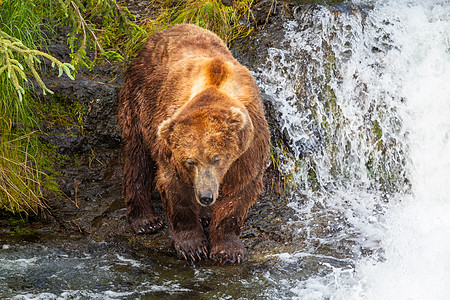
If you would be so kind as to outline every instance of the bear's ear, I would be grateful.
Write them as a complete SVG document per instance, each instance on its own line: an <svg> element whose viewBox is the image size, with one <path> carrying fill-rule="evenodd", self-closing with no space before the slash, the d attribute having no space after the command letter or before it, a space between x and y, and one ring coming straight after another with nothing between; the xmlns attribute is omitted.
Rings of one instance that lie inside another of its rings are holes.
<svg viewBox="0 0 450 300"><path fill-rule="evenodd" d="M172 118L168 118L159 125L158 130L158 136L169 145L170 145L170 136L173 130L173 125L174 123Z"/></svg>
<svg viewBox="0 0 450 300"><path fill-rule="evenodd" d="M238 131L242 129L246 126L248 115L243 112L242 110L237 107L232 106L229 110L227 116L226 121L230 129L235 130L233 131Z"/></svg>

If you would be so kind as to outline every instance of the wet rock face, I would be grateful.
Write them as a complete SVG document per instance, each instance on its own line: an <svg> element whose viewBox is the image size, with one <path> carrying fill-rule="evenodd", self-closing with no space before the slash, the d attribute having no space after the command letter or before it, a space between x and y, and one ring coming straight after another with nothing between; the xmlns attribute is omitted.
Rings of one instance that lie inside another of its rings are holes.
<svg viewBox="0 0 450 300"><path fill-rule="evenodd" d="M95 97L89 102L86 114L84 118L84 124L90 144L94 145L98 148L108 149L120 147L121 141L121 135L117 123L117 94L120 88L116 87L107 87L102 90L109 95L102 97Z"/></svg>
<svg viewBox="0 0 450 300"><path fill-rule="evenodd" d="M91 149L88 143L88 139L83 136L76 136L54 135L46 135L41 137L41 139L57 147L57 152L62 155L68 155L81 154L86 152Z"/></svg>
<svg viewBox="0 0 450 300"><path fill-rule="evenodd" d="M46 84L54 93L53 97L61 99L66 103L80 103L84 105L85 109L83 119L83 128L85 136L89 143L88 147L99 149L108 149L119 148L121 141L121 136L119 128L117 124L117 95L121 86L121 82L108 76L99 76L94 80L85 77L81 74L82 78L78 78L74 81L67 78L53 78L45 80ZM55 138L50 138L48 142L56 141L60 141ZM107 70L98 69L102 72L107 72ZM44 98L50 96L39 95ZM58 142L54 145L59 147Z"/></svg>
<svg viewBox="0 0 450 300"><path fill-rule="evenodd" d="M223 0L220 2L226 6L231 6L233 2L233 0Z"/></svg>
<svg viewBox="0 0 450 300"><path fill-rule="evenodd" d="M268 56L268 49L272 47L280 47L284 41L284 35L283 24L293 18L293 14L294 4L290 2L278 1L274 3L270 1L262 1L254 8L253 12L255 16L255 21L253 25L256 31L248 37L234 42L231 48L234 57L245 66L254 74L264 66ZM277 118L277 112L273 104L274 102L268 94L261 93L268 123L271 131L272 144L282 140L287 146L288 142L288 137L280 130Z"/></svg>
<svg viewBox="0 0 450 300"><path fill-rule="evenodd" d="M337 14L344 12L352 11L352 5L343 5L341 1L326 1L319 5L313 1L305 1L262 1L254 8L255 20L255 31L251 36L235 42L232 47L232 52L236 59L250 69L258 82L264 103L267 120L271 129L272 145L287 150L296 157L301 158L307 157L316 152L322 151L327 139L323 126L313 120L314 114L309 114L311 121L308 130L309 139L293 140L288 131L294 129L284 125L290 121L282 114L283 106L277 98L280 95L290 101L290 105L304 111L314 111L314 105L311 101L311 94L319 94L322 90L314 90L304 78L315 75L311 73L311 65L316 64L315 51L297 50L291 39L285 34L290 26L296 26L297 32L307 31L315 26L314 21L301 17L306 13L313 14L324 6L329 6ZM291 86L295 94L283 93L288 90L274 84L280 74L296 83ZM328 47L325 42L320 46L320 49ZM332 53L328 60L332 61ZM265 89L266 85L270 89Z"/></svg>
<svg viewBox="0 0 450 300"><path fill-rule="evenodd" d="M256 70L264 64L267 58L267 52L269 48L282 45L284 38L283 24L288 21L293 19L294 4L283 1L278 1L274 4L272 0L261 1L252 11L255 16L254 22L248 25L255 27L255 31L249 36L243 39L237 40L232 43L231 50L234 57L252 71Z"/></svg>

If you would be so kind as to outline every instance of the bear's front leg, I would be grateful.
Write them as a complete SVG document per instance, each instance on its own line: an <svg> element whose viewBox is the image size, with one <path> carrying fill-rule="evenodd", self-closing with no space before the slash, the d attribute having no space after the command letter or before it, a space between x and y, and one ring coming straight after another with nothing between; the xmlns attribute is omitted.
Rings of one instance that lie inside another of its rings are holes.
<svg viewBox="0 0 450 300"><path fill-rule="evenodd" d="M246 256L246 252L244 246L239 238L241 227L246 216L247 210L242 204L235 203L235 199L222 199L221 203L216 203L212 212L211 224L209 230L210 252L210 259L223 264L228 263L234 264L243 262Z"/></svg>
<svg viewBox="0 0 450 300"><path fill-rule="evenodd" d="M239 192L231 192L224 188L222 192L222 196L218 199L217 203L211 206L211 223L209 229L210 253L210 259L223 264L229 263L233 264L243 262L246 257L246 252L244 246L240 240L239 236L249 208L256 200L261 184L260 179L258 179Z"/></svg>
<svg viewBox="0 0 450 300"><path fill-rule="evenodd" d="M261 173L251 180L242 189L235 185L225 184L222 187L221 196L215 204L211 206L211 223L209 227L210 259L223 264L229 263L233 264L243 262L246 257L246 252L244 246L239 238L240 233L249 209L257 201L257 196L262 188L262 178L263 174Z"/></svg>
<svg viewBox="0 0 450 300"><path fill-rule="evenodd" d="M141 234L153 233L163 227L163 221L152 205L151 200L151 192L153 187L154 179L156 172L156 167L155 162L151 159L150 155L145 149L142 143L142 139L136 136L130 136L125 137L124 158L123 188L127 210L127 218L132 228L136 233Z"/></svg>
<svg viewBox="0 0 450 300"><path fill-rule="evenodd" d="M178 257L183 258L188 261L193 261L200 260L208 257L208 242L203 230L203 228L199 221L199 208L194 199L194 194L191 187L182 183L177 183L172 180L167 189L159 188L168 219L170 223L170 231L174 248Z"/></svg>

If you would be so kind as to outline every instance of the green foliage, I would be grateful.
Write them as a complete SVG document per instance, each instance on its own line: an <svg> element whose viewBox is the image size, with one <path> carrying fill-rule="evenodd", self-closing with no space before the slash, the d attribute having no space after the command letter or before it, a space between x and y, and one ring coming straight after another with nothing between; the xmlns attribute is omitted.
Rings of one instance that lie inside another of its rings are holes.
<svg viewBox="0 0 450 300"><path fill-rule="evenodd" d="M122 62L129 58L140 49L148 35L146 31L136 23L136 19L134 15L132 15L126 7L122 7L116 6L115 10L111 11L111 18L103 18L103 30L99 36L99 40L105 48L105 52L101 56L111 61Z"/></svg>
<svg viewBox="0 0 450 300"><path fill-rule="evenodd" d="M86 48L89 46L94 49L94 61L97 57L99 52L103 55L123 61L123 56L115 51L110 51L106 54L101 42L111 47L113 42L107 37L112 36L111 32L121 36L124 32L120 32L119 28L127 29L128 19L123 9L117 5L116 1L103 1L93 0L81 2L79 1L67 1L59 0L62 4L67 18L75 30L73 30L69 37L68 42L73 53L72 58L76 65L83 60L90 62L92 67L93 60L86 59ZM95 32L100 28L104 28L102 33L109 32L109 34L104 34L100 41ZM101 20L96 23L91 20L97 16L101 16ZM79 48L74 52L73 50Z"/></svg>
<svg viewBox="0 0 450 300"><path fill-rule="evenodd" d="M145 31L136 24L135 17L129 12L127 8L118 4L116 0L58 0L40 1L35 0L38 5L39 11L47 11L47 14L55 25L68 25L73 29L68 35L67 42L71 51L71 64L76 67L83 66L91 68L95 65L98 59L105 58L112 61L124 61L132 50L136 51L136 44L141 45L147 35Z"/></svg>
<svg viewBox="0 0 450 300"><path fill-rule="evenodd" d="M42 200L42 188L44 184L49 189L55 189L55 181L40 170L43 166L40 157L41 153L38 144L38 136L36 132L32 132L24 134L16 134L11 131L12 124L3 119L0 125L3 131L0 137L0 208L13 212L30 211L37 213L38 209L45 206Z"/></svg>
<svg viewBox="0 0 450 300"><path fill-rule="evenodd" d="M210 30L214 32L227 43L235 39L244 37L250 34L253 29L240 24L240 20L244 18L248 19L252 17L250 9L256 0L248 0L234 1L233 6L228 7L222 4L221 1L213 0L187 0L183 1L171 0L165 0L159 16L155 19L148 19L144 26L149 31L166 28L181 23L191 23Z"/></svg>
<svg viewBox="0 0 450 300"><path fill-rule="evenodd" d="M73 80L75 80L70 71L75 69L71 64L61 62L52 56L44 52L37 50L28 48L18 39L11 36L0 30L0 77L5 74L7 75L7 79L10 80L18 94L19 101L22 101L22 95L25 94L25 90L21 84L28 81L25 72L31 73L38 84L43 90L44 96L47 92L54 93L46 87L35 67L35 63L40 63L39 57L43 57L46 58L52 62L52 67L58 66L60 76L64 73ZM26 67L19 61L21 60L25 62Z"/></svg>
<svg viewBox="0 0 450 300"><path fill-rule="evenodd" d="M39 73L39 64L43 58L49 60L53 66L59 68L60 76L64 73L73 79L71 72L74 68L67 63L63 63L43 51L37 50L36 44L45 45L45 39L41 30L42 23L33 1L18 0L3 2L0 11L0 22L2 26L0 32L0 209L15 212L36 212L45 206L42 200L43 190L52 191L57 190L55 180L40 170L48 168L49 162L39 141L39 132L34 129L38 121L35 114L30 110L30 105L34 102L27 91L32 85L29 78L31 76L44 93L51 92L44 84Z"/></svg>
<svg viewBox="0 0 450 300"><path fill-rule="evenodd" d="M25 92L30 83L28 76L32 76L44 93L52 93L43 82L39 73L39 65L43 58L49 60L53 66L58 68L60 76L64 73L74 80L72 73L74 67L67 63L63 63L47 53L36 49L36 44L40 44L45 46L45 38L41 28L42 22L33 1L18 0L16 1L6 1L2 6L0 12L0 23L5 25L0 30L0 86L2 90L0 94L0 112L6 116L11 115L18 122L25 124L35 121L30 119L30 115L26 111L29 105L24 99ZM16 95L11 92L15 91Z"/></svg>

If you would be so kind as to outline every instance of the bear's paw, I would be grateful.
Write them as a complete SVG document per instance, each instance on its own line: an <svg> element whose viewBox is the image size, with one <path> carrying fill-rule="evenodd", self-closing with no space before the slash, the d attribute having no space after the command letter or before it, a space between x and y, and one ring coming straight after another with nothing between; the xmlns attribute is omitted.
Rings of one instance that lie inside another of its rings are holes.
<svg viewBox="0 0 450 300"><path fill-rule="evenodd" d="M221 264L228 264L226 263L235 264L239 264L245 261L246 256L246 252L244 247L242 243L236 235L230 235L216 243L211 247L210 254L210 259Z"/></svg>
<svg viewBox="0 0 450 300"><path fill-rule="evenodd" d="M177 254L178 258L183 258L187 261L195 262L195 261L204 259L208 258L208 243L206 237L202 232L196 231L184 231L173 234L173 244Z"/></svg>
<svg viewBox="0 0 450 300"><path fill-rule="evenodd" d="M164 226L164 222L160 216L153 214L149 214L151 215L133 217L129 215L129 219L132 229L138 234L149 234L157 232L160 229Z"/></svg>

